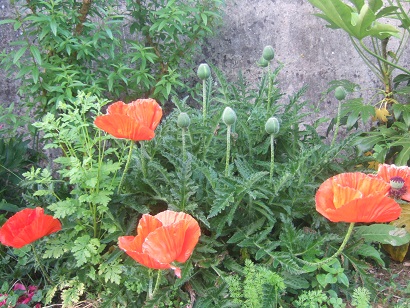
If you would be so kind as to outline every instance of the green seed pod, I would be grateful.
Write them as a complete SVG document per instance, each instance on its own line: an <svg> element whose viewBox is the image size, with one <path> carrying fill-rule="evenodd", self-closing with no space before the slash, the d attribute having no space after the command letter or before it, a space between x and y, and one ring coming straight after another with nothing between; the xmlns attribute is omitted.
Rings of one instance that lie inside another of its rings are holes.
<svg viewBox="0 0 410 308"><path fill-rule="evenodd" d="M222 115L222 119L225 124L229 126L234 124L235 123L237 118L236 114L233 109L229 108L231 107L226 107Z"/></svg>
<svg viewBox="0 0 410 308"><path fill-rule="evenodd" d="M258 60L257 65L260 67L267 67L269 63L265 58L262 57Z"/></svg>
<svg viewBox="0 0 410 308"><path fill-rule="evenodd" d="M188 114L184 112L183 112L178 115L177 123L178 127L183 128L188 128L190 124L190 119Z"/></svg>
<svg viewBox="0 0 410 308"><path fill-rule="evenodd" d="M274 50L272 46L269 45L264 47L262 55L263 57L266 61L270 61L274 59Z"/></svg>
<svg viewBox="0 0 410 308"><path fill-rule="evenodd" d="M265 130L269 135L274 134L276 134L275 135L279 133L280 125L280 124L277 118L276 117L272 117L268 119L265 125Z"/></svg>
<svg viewBox="0 0 410 308"><path fill-rule="evenodd" d="M205 80L209 78L211 74L210 68L208 64L204 63L203 63L201 64L200 64L197 71L197 75L201 80Z"/></svg>
<svg viewBox="0 0 410 308"><path fill-rule="evenodd" d="M345 99L346 95L347 94L345 89L343 88L345 87L339 86L335 89L334 95L335 93L335 98L340 101Z"/></svg>

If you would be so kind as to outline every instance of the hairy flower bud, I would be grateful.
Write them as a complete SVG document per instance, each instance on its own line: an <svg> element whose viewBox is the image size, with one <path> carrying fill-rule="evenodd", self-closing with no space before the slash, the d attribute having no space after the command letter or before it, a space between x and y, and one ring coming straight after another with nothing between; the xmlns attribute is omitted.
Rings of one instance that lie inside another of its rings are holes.
<svg viewBox="0 0 410 308"><path fill-rule="evenodd" d="M276 117L272 117L268 119L265 125L265 130L269 135L274 134L276 134L275 135L279 133L280 125L280 124L277 118Z"/></svg>
<svg viewBox="0 0 410 308"><path fill-rule="evenodd" d="M205 63L201 63L203 64L200 64L197 71L197 75L201 80L205 80L209 78L211 73L209 65Z"/></svg>
<svg viewBox="0 0 410 308"><path fill-rule="evenodd" d="M178 127L183 128L188 128L190 124L190 119L188 114L184 112L183 112L178 115L177 123Z"/></svg>
<svg viewBox="0 0 410 308"><path fill-rule="evenodd" d="M236 121L237 117L235 112L234 111L234 110L229 107L226 107L223 112L222 117L223 122L227 125L233 125Z"/></svg>
<svg viewBox="0 0 410 308"><path fill-rule="evenodd" d="M340 101L340 100L344 100L346 96L346 91L343 86L338 86L335 90L335 98Z"/></svg>
<svg viewBox="0 0 410 308"><path fill-rule="evenodd" d="M269 63L265 58L261 57L258 61L257 64L258 66L263 67L267 67Z"/></svg>
<svg viewBox="0 0 410 308"><path fill-rule="evenodd" d="M263 57L266 61L270 61L274 59L274 50L272 46L269 45L264 47L262 55Z"/></svg>

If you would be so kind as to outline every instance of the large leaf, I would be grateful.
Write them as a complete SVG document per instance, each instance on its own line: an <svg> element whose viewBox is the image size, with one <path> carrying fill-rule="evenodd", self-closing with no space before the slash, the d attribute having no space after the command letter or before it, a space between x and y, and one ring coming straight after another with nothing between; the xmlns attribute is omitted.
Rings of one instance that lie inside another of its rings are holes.
<svg viewBox="0 0 410 308"><path fill-rule="evenodd" d="M401 204L402 210L400 217L396 220L391 223L392 224L397 227L404 228L405 228L408 233L410 233L410 203L405 203L407 204Z"/></svg>
<svg viewBox="0 0 410 308"><path fill-rule="evenodd" d="M407 165L407 164L410 159L410 138L408 134L405 134L405 135L390 145L392 147L399 146L403 147L402 148L395 159L395 164L398 165Z"/></svg>
<svg viewBox="0 0 410 308"><path fill-rule="evenodd" d="M317 8L322 11L322 14L316 14L317 16L322 18L329 23L328 27L335 29L342 29L347 32L350 36L354 37L360 40L368 36L384 39L391 36L399 36L399 30L393 26L388 24L383 24L375 20L379 17L372 9L376 10L380 9L380 3L376 1L371 2L370 6L362 0L350 1L354 3L355 7L352 7L344 3L340 0L309 0L310 3Z"/></svg>
<svg viewBox="0 0 410 308"><path fill-rule="evenodd" d="M358 236L365 239L365 241L373 242L377 242L383 244L389 244L393 246L398 246L406 244L410 241L410 234L403 228L399 228L393 225L387 224L372 224L374 225L356 227L356 232Z"/></svg>

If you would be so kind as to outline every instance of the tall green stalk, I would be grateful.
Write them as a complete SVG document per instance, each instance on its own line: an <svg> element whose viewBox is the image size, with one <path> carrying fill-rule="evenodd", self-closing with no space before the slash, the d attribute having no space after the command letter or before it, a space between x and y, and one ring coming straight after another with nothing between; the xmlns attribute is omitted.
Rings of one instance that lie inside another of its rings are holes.
<svg viewBox="0 0 410 308"><path fill-rule="evenodd" d="M229 176L229 172L230 154L230 150L231 146L230 142L231 134L231 125L227 125L227 140L226 155L225 172L225 176L227 177Z"/></svg>
<svg viewBox="0 0 410 308"><path fill-rule="evenodd" d="M129 167L130 162L132 154L134 143L134 141L130 140L131 143L129 147L129 151L125 167L124 168L123 174L122 174L120 182L117 191L119 195L121 191L121 187L123 183L125 176Z"/></svg>

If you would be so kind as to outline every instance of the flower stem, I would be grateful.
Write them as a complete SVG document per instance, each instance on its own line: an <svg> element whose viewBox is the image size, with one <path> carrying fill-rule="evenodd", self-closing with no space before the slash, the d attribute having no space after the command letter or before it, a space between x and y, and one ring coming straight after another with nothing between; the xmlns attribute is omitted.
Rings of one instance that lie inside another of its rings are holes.
<svg viewBox="0 0 410 308"><path fill-rule="evenodd" d="M50 277L46 271L43 265L40 261L40 259L35 248L34 243L31 245L34 257L37 264L40 269L40 270L47 281L50 285L54 285L54 284Z"/></svg>
<svg viewBox="0 0 410 308"><path fill-rule="evenodd" d="M184 163L186 159L186 138L185 134L186 130L185 128L182 128L182 158Z"/></svg>
<svg viewBox="0 0 410 308"><path fill-rule="evenodd" d="M154 296L159 288L161 275L161 270L157 270L157 277L154 289L152 293L152 296Z"/></svg>
<svg viewBox="0 0 410 308"><path fill-rule="evenodd" d="M272 83L272 78L270 68L270 63L268 63L268 95L267 110L268 114L271 106L271 99Z"/></svg>
<svg viewBox="0 0 410 308"><path fill-rule="evenodd" d="M204 125L206 120L207 114L207 79L204 79L203 82L203 123Z"/></svg>
<svg viewBox="0 0 410 308"><path fill-rule="evenodd" d="M344 249L347 244L348 240L349 240L353 230L355 223L350 223L348 230L342 243L338 250L331 256L318 262L311 262L303 260L298 258L297 260L304 264L311 266L321 267L323 265L328 263L333 260L337 257L342 253Z"/></svg>
<svg viewBox="0 0 410 308"><path fill-rule="evenodd" d="M149 272L149 278L148 287L147 300L152 299L156 293L159 288L160 283L161 271L162 270L157 270L157 276L154 288L154 290L152 289L153 283L153 270L150 269Z"/></svg>
<svg viewBox="0 0 410 308"><path fill-rule="evenodd" d="M338 104L338 108L336 121L334 134L333 137L331 144L331 148L333 146L336 140L336 139L338 132L340 124L341 116L341 102L339 99Z"/></svg>
<svg viewBox="0 0 410 308"><path fill-rule="evenodd" d="M125 176L126 173L128 169L130 162L131 159L134 142L131 139L131 144L130 144L128 156L126 164L124 168L124 169L117 192L120 193L121 187L123 183Z"/></svg>
<svg viewBox="0 0 410 308"><path fill-rule="evenodd" d="M227 125L227 142L226 157L225 172L225 176L228 177L229 175L229 171L230 153L230 143L231 129L231 125Z"/></svg>
<svg viewBox="0 0 410 308"><path fill-rule="evenodd" d="M271 154L270 169L270 183L272 182L274 166L274 134L271 134L270 137Z"/></svg>
<svg viewBox="0 0 410 308"><path fill-rule="evenodd" d="M140 143L141 145L141 149L140 147L141 153L140 152L141 160L141 167L144 178L148 177L147 176L146 162L145 157L145 152L146 152L144 143L142 140Z"/></svg>

